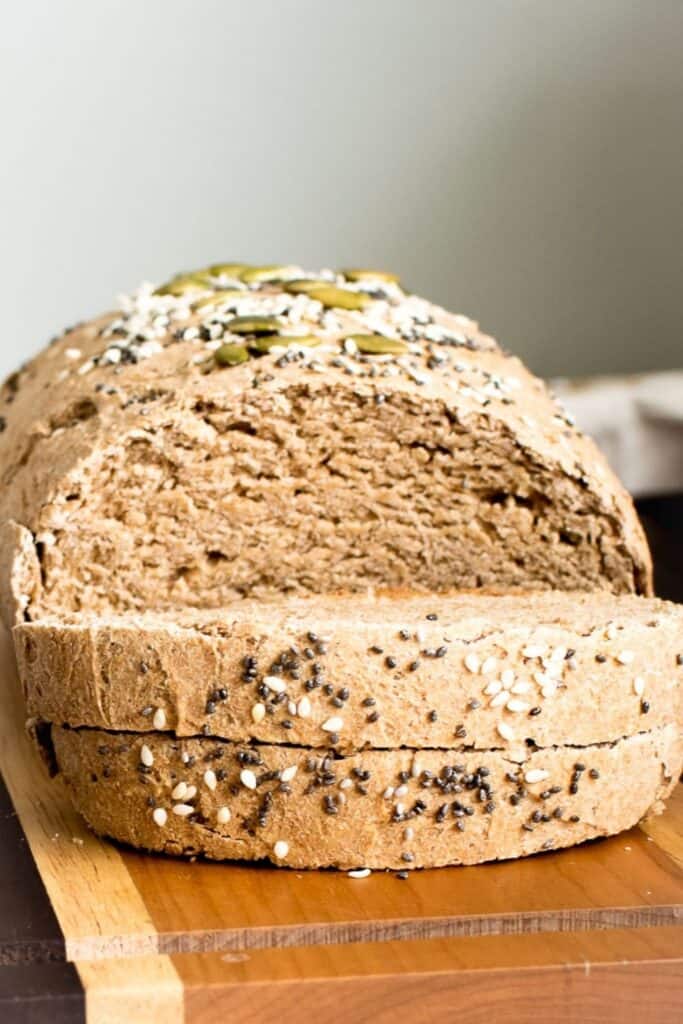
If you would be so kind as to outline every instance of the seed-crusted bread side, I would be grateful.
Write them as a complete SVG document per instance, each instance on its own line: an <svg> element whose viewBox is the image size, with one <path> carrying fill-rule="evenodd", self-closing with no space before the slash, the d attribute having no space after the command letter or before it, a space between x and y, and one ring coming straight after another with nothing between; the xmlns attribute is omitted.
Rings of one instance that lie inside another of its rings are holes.
<svg viewBox="0 0 683 1024"><path fill-rule="evenodd" d="M234 740L335 747L341 749L424 747L522 750L531 741L541 746L598 743L683 719L683 607L648 598L558 593L520 595L457 595L291 598L269 603L247 600L218 611L100 617L77 617L23 624L14 630L17 658L30 715L51 722L138 732L167 729L178 736L211 735Z"/></svg>
<svg viewBox="0 0 683 1024"><path fill-rule="evenodd" d="M78 810L97 832L142 848L177 855L203 854L213 859L267 859L289 867L390 868L405 869L511 858L562 847L629 828L648 812L659 810L674 783L683 754L680 729L669 725L603 745L532 750L517 761L502 752L366 751L343 758L328 752L266 745L254 747L209 738L179 739L156 733L146 735L52 728L55 757Z"/></svg>
<svg viewBox="0 0 683 1024"><path fill-rule="evenodd" d="M13 621L59 612L219 606L237 598L398 585L428 591L491 586L651 593L651 561L632 503L591 441L583 436L542 384L471 321L404 292L389 275L366 272L306 274L301 268L222 265L125 298L120 311L67 331L0 388L0 537L7 618Z"/></svg>

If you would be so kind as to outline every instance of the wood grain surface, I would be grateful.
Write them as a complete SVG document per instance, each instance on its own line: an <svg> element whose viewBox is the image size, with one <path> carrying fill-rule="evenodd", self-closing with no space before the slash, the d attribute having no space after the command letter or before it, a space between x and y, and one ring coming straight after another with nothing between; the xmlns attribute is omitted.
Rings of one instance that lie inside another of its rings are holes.
<svg viewBox="0 0 683 1024"><path fill-rule="evenodd" d="M214 1021L259 1022L299 1020L302 1012L324 1014L327 1021L413 1021L518 1022L674 1024L683 1018L683 787L677 787L665 814L617 837L513 862L412 873L406 881L381 872L359 880L334 872L299 872L254 865L195 863L145 855L92 836L71 808L59 778L50 780L24 732L24 712L7 635L0 637L0 768L6 788L0 788L0 1024L71 1024L85 1020L99 1024L207 1024ZM661 542L671 535L661 526Z"/></svg>

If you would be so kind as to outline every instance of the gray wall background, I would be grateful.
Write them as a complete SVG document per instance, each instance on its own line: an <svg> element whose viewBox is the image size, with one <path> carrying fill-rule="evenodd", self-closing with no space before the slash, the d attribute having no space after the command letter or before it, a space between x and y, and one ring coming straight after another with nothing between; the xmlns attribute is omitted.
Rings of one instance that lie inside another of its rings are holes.
<svg viewBox="0 0 683 1024"><path fill-rule="evenodd" d="M24 0L3 4L0 40L0 288L2 296L1 374L23 360L63 325L108 308L119 291L215 260L296 261L307 266L365 264L396 269L413 289L472 316L546 375L683 366L683 0L344 0Z"/></svg>

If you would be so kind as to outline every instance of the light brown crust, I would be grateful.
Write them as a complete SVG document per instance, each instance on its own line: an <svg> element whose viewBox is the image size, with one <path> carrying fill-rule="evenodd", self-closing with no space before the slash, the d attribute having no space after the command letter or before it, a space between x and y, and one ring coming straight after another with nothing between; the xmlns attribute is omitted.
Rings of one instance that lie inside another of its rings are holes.
<svg viewBox="0 0 683 1024"><path fill-rule="evenodd" d="M138 847L179 855L203 854L212 859L267 859L291 867L387 868L404 869L505 859L566 846L631 827L648 812L657 811L674 784L683 756L682 738L678 726L670 725L604 745L577 749L565 747L528 752L520 765L499 752L453 754L445 751L370 751L321 764L326 752L273 746L246 747L208 738L179 740L152 733L145 736L52 728L56 757L75 804L95 831ZM240 780L240 754L259 758L260 764L251 766L258 782L255 790L248 789ZM197 793L184 800L170 795L179 783L196 786ZM525 782L528 771L548 772L539 781ZM284 788L277 774L297 766ZM180 804L190 809L190 817L179 817L172 809ZM445 792L424 775L425 770L444 781ZM219 808L230 810L230 821L219 821ZM445 782L444 769L451 771L451 784ZM140 769L141 755L152 765ZM408 781L402 783L398 773L408 772ZM163 809L160 825L153 818Z"/></svg>
<svg viewBox="0 0 683 1024"><path fill-rule="evenodd" d="M436 348L446 364L434 366L431 341L414 357L418 370L385 377L382 362L336 365L333 351L314 369L297 361L279 367L276 354L229 369L213 368L211 352L200 338L176 338L177 321L155 337L156 353L134 364L95 364L117 337L103 337L113 317L102 317L61 336L0 391L0 412L7 425L0 437L0 522L14 520L33 536L41 573L23 613L31 619L66 610L140 610L148 607L217 606L247 594L258 597L378 585L406 585L427 591L493 585L651 593L651 559L631 501L591 441L580 434L539 381L470 322L424 302L423 313L463 342ZM350 333L367 328L361 314L335 313L324 342L334 345ZM391 331L392 303L377 302L371 320ZM278 288L269 287L254 301L279 302ZM18 544L9 538L3 557L11 562ZM192 312L180 328L196 328L198 317Z"/></svg>
<svg viewBox="0 0 683 1024"><path fill-rule="evenodd" d="M269 604L247 600L218 612L97 618L80 617L20 625L13 634L30 716L58 723L142 732L161 728L182 736L209 734L230 739L312 746L333 745L340 749L426 747L522 750L530 737L540 746L596 743L680 720L683 688L683 609L670 603L633 597L557 593L510 596L481 595L291 598ZM321 728L335 718L341 719L340 727Z"/></svg>
<svg viewBox="0 0 683 1024"><path fill-rule="evenodd" d="M9 629L24 619L26 610L36 598L41 588L41 579L40 566L32 534L24 527L10 519L0 525L0 618Z"/></svg>

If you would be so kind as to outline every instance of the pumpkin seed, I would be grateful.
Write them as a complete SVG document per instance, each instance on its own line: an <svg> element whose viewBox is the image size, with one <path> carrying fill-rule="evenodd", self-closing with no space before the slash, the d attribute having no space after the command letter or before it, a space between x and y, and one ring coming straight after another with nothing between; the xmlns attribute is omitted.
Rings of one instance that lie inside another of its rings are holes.
<svg viewBox="0 0 683 1024"><path fill-rule="evenodd" d="M239 276L241 280L248 284L272 281L279 281L286 277L296 273L296 268L290 265L268 265L262 266L251 267L243 271Z"/></svg>
<svg viewBox="0 0 683 1024"><path fill-rule="evenodd" d="M385 271L369 269L364 269L351 268L340 271L347 280L358 282L356 281L374 280L389 283L399 283L399 276L393 273Z"/></svg>
<svg viewBox="0 0 683 1024"><path fill-rule="evenodd" d="M155 294L160 295L166 295L181 296L193 291L212 289L212 284L211 279L208 274L199 272L186 274L178 275L155 290Z"/></svg>
<svg viewBox="0 0 683 1024"><path fill-rule="evenodd" d="M250 264L234 263L219 263L209 266L208 271L212 276L217 277L224 276L234 278L239 278L243 272L249 268Z"/></svg>
<svg viewBox="0 0 683 1024"><path fill-rule="evenodd" d="M234 344L224 344L214 352L214 356L216 363L221 366L234 366L245 362L249 360L249 354L245 346Z"/></svg>
<svg viewBox="0 0 683 1024"><path fill-rule="evenodd" d="M217 305L234 298L244 298L245 292L235 289L221 289L208 296L204 297L193 303L193 309L198 310Z"/></svg>
<svg viewBox="0 0 683 1024"><path fill-rule="evenodd" d="M372 301L370 297L363 293L353 291L331 285L321 285L308 292L310 297L322 303L324 307L352 310L362 310Z"/></svg>
<svg viewBox="0 0 683 1024"><path fill-rule="evenodd" d="M245 315L236 317L227 322L226 329L231 333L242 335L261 334L271 334L276 333L282 325L280 318L273 316L251 316Z"/></svg>
<svg viewBox="0 0 683 1024"><path fill-rule="evenodd" d="M294 294L308 294L322 287L328 287L331 283L323 279L298 278L286 282L284 286L285 291Z"/></svg>
<svg viewBox="0 0 683 1024"><path fill-rule="evenodd" d="M275 347L292 347L296 346L313 347L319 345L322 339L318 336L312 335L305 336L281 335L278 334L274 335L263 335L248 341L247 344L250 350L266 353Z"/></svg>
<svg viewBox="0 0 683 1024"><path fill-rule="evenodd" d="M407 344L403 340L390 338L380 335L351 335L350 339L356 344L358 351L364 354L402 354L409 351Z"/></svg>

